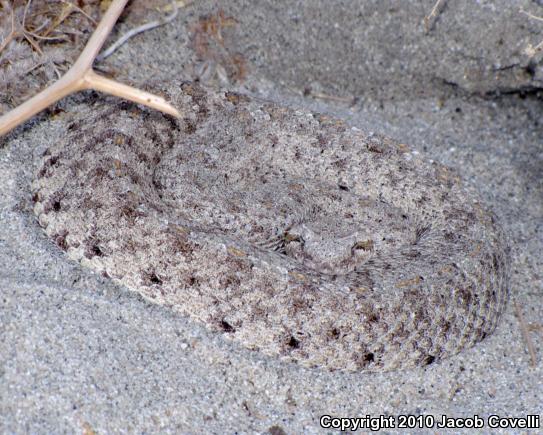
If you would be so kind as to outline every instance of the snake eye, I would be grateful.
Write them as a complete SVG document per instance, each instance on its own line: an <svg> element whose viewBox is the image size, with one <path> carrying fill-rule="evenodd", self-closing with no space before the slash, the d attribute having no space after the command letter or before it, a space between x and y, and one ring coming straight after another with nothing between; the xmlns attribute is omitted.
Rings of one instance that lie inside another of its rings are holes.
<svg viewBox="0 0 543 435"><path fill-rule="evenodd" d="M286 230L283 236L284 240L286 243L295 242L304 243L303 237L297 234L287 231Z"/></svg>
<svg viewBox="0 0 543 435"><path fill-rule="evenodd" d="M358 241L352 246L351 250L353 253L357 250L370 251L371 253L374 249L374 244L373 240L369 239L370 240L362 241Z"/></svg>

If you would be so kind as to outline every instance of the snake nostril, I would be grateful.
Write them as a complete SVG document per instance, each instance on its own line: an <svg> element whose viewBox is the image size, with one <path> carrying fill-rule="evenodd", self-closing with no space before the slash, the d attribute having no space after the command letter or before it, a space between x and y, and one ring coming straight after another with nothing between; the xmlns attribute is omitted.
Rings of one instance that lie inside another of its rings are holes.
<svg viewBox="0 0 543 435"><path fill-rule="evenodd" d="M287 344L291 349L298 349L300 346L300 341L298 340L293 336L291 336Z"/></svg>

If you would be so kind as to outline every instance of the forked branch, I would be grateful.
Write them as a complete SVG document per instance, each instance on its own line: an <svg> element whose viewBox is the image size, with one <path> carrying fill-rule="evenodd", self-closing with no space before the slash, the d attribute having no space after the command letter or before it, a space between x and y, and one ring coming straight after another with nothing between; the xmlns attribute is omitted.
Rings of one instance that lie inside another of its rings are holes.
<svg viewBox="0 0 543 435"><path fill-rule="evenodd" d="M145 105L176 117L181 116L178 110L161 97L127 85L120 83L97 74L92 68L93 63L119 16L129 0L113 0L78 59L62 78L27 101L6 114L0 117L0 136L4 135L33 116L66 96L78 91L90 89L110 94Z"/></svg>

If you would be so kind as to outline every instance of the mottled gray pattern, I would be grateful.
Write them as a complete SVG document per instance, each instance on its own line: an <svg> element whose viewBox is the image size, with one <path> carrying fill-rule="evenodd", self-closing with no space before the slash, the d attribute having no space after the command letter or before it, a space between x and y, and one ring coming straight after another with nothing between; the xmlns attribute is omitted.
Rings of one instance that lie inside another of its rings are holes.
<svg viewBox="0 0 543 435"><path fill-rule="evenodd" d="M34 184L35 213L49 236L72 258L154 301L179 311L251 349L305 365L336 369L378 371L426 364L451 355L480 340L494 329L508 299L508 251L502 233L490 212L480 203L476 194L449 169L437 163L424 161L409 151L408 147L381 136L369 135L327 116L284 108L231 93L213 93L193 84L170 83L161 89L185 115L179 122L125 103L97 107L91 120L83 114L69 126L65 141L48 148Z"/></svg>

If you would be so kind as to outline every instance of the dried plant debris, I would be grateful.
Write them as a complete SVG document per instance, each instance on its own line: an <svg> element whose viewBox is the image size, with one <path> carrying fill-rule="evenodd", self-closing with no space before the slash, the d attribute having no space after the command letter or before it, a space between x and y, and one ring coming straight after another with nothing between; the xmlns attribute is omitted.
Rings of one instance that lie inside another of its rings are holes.
<svg viewBox="0 0 543 435"><path fill-rule="evenodd" d="M445 6L446 0L437 0L429 14L425 17L423 21L426 34L432 30L435 23L441 12Z"/></svg>
<svg viewBox="0 0 543 435"><path fill-rule="evenodd" d="M160 96L149 93L137 88L126 85L96 73L93 66L97 54L129 0L114 0L102 17L89 41L67 73L52 85L47 87L11 111L0 117L0 135L3 135L41 111L47 108L67 95L83 90L93 90L110 94L162 111L176 117L180 116L179 111Z"/></svg>
<svg viewBox="0 0 543 435"><path fill-rule="evenodd" d="M191 4L194 0L133 0L128 3L125 11L121 17L121 21L126 22L131 25L139 25L152 19L159 18L164 15L172 12L174 3L179 10ZM112 0L102 0L101 3L105 3L105 10Z"/></svg>
<svg viewBox="0 0 543 435"><path fill-rule="evenodd" d="M535 45L535 46L531 44L528 44L524 51L524 54L531 58L535 56L543 51L543 41L542 41ZM538 21L543 22L543 17L537 16L533 14L522 9L520 9L520 13L522 13L526 15L530 19Z"/></svg>
<svg viewBox="0 0 543 435"><path fill-rule="evenodd" d="M114 43L105 50L96 58L97 62L100 62L115 52L118 48L124 44L131 38L139 34L173 22L177 16L179 7L183 7L186 6L187 2L181 1L173 1L166 7L162 8L163 11L169 10L169 15L160 18L152 21L148 21L132 29L124 34Z"/></svg>
<svg viewBox="0 0 543 435"><path fill-rule="evenodd" d="M220 10L218 12L209 15L201 16L196 24L191 28L192 40L192 45L198 59L198 63L195 69L195 78L205 83L210 83L217 81L222 84L241 82L246 78L247 72L247 64L245 58L239 53L234 53L229 46L225 37L224 30L238 25L237 20L233 17L225 15L224 11Z"/></svg>
<svg viewBox="0 0 543 435"><path fill-rule="evenodd" d="M91 34L100 15L100 0L95 0L0 0L0 113L6 112L61 76L72 64Z"/></svg>

